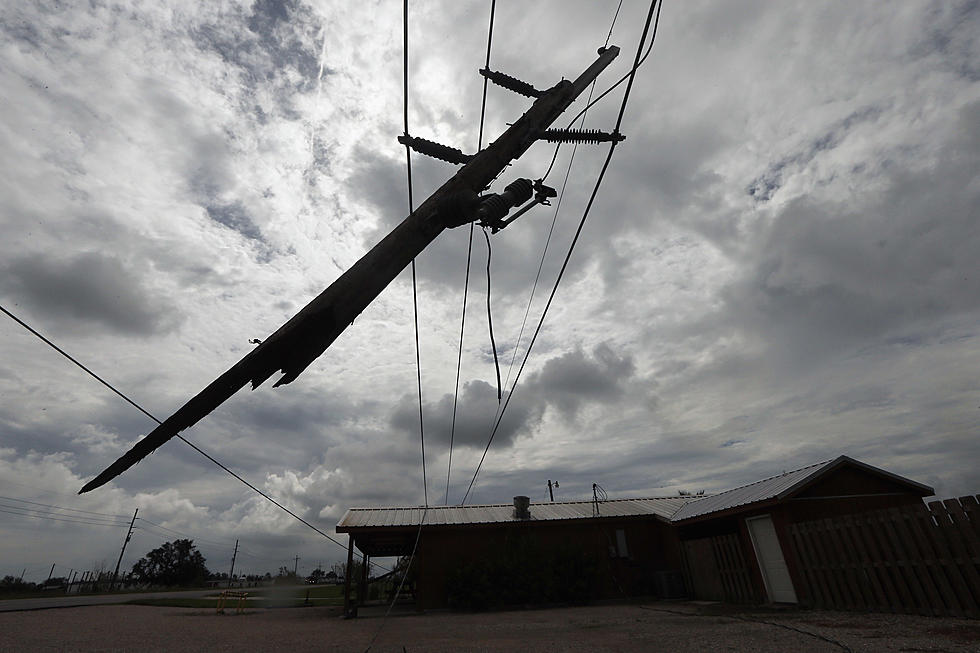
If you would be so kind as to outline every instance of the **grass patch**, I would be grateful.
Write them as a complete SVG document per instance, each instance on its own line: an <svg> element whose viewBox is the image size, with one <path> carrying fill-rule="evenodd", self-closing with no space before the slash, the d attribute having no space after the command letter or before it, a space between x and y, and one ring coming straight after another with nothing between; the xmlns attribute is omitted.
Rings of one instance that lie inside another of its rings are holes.
<svg viewBox="0 0 980 653"><path fill-rule="evenodd" d="M163 607L204 608L216 609L217 599L201 598L157 598L155 599L137 599L124 602L128 605L137 605Z"/></svg>
<svg viewBox="0 0 980 653"><path fill-rule="evenodd" d="M294 586L273 586L247 589L249 596L266 597L277 599L293 598L304 600L308 595L310 599L342 599L344 589L343 585L296 585Z"/></svg>

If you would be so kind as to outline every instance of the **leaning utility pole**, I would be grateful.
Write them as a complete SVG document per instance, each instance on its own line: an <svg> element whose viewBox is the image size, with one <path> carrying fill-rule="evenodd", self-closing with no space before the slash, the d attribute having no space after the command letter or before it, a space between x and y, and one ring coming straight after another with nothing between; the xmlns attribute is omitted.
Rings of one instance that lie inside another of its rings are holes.
<svg viewBox="0 0 980 653"><path fill-rule="evenodd" d="M620 53L617 46L600 48L598 58L574 81L563 80L544 92L499 72L480 70L481 74L503 87L536 99L530 108L487 148L472 156L442 145L404 135L398 140L422 152L464 166L339 278L275 332L143 438L135 446L82 488L81 494L104 485L182 431L198 422L248 383L254 389L281 370L283 374L273 386L289 384L312 363L397 276L416 257L445 229L477 221L497 232L515 218L504 220L509 210L530 201L532 189L538 190L534 203L546 203L554 190L520 179L510 184L503 193L482 195L501 172L538 140L593 142L622 140L622 135L585 131L571 132L547 129Z"/></svg>
<svg viewBox="0 0 980 653"><path fill-rule="evenodd" d="M117 577L120 565L127 545L131 538L135 521L136 517L137 519L138 507L134 512L134 514L126 536L122 545L122 547L110 584L109 591L113 590Z"/></svg>
<svg viewBox="0 0 980 653"><path fill-rule="evenodd" d="M231 567L229 573L228 584L229 589L232 584L232 579L239 545L239 541L237 538L231 562Z"/></svg>

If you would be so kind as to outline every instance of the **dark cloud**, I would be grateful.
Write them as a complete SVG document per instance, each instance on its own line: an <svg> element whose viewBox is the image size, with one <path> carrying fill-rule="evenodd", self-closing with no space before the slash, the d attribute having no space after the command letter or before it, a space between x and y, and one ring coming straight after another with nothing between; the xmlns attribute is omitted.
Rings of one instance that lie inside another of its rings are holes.
<svg viewBox="0 0 980 653"><path fill-rule="evenodd" d="M449 447L451 433L454 446L480 448L485 447L498 407L496 387L480 380L474 380L464 384L461 390L457 407L454 433L452 428L454 399L452 394L445 394L438 402L425 404L423 412L426 426L426 436L441 447ZM532 432L540 421L544 407L533 398L529 399L519 392L511 402L494 438L494 446L500 448L512 446L517 436ZM417 439L419 431L419 415L417 398L412 395L405 395L399 402L392 415L390 423L393 428Z"/></svg>
<svg viewBox="0 0 980 653"><path fill-rule="evenodd" d="M170 299L149 288L144 279L144 272L132 263L126 263L113 256L88 251L63 261L38 257L21 258L4 265L2 275L4 290L43 316L60 332L79 329L90 331L97 327L103 327L122 335L148 335L165 333L177 327L183 317Z"/></svg>
<svg viewBox="0 0 980 653"><path fill-rule="evenodd" d="M523 391L539 394L562 415L573 419L584 402L608 403L622 395L624 391L623 382L633 376L635 367L631 357L627 355L620 356L606 343L600 343L590 356L579 348L548 361L539 373L532 376Z"/></svg>
<svg viewBox="0 0 980 653"><path fill-rule="evenodd" d="M533 434L549 406L564 421L574 421L580 410L587 403L609 404L624 394L623 382L632 377L635 370L631 357L618 355L607 343L601 343L590 355L579 349L548 360L541 370L532 374L517 387L494 437L493 444L496 449L510 447L518 436ZM498 408L496 386L480 380L474 380L463 384L457 405L453 446L482 447L486 445ZM426 434L442 445L449 445L452 429L454 396L446 393L438 402L426 404L423 411L426 425ZM412 395L404 395L390 419L391 427L418 438L419 421L417 398Z"/></svg>
<svg viewBox="0 0 980 653"><path fill-rule="evenodd" d="M228 204L210 205L205 207L208 217L220 224L239 233L246 238L253 240L261 241L261 231L253 221L241 202L233 202Z"/></svg>

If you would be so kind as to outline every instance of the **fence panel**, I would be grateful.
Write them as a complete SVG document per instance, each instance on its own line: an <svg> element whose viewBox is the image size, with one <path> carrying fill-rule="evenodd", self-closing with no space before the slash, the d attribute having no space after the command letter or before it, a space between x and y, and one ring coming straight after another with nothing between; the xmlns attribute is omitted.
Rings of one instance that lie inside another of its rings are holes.
<svg viewBox="0 0 980 653"><path fill-rule="evenodd" d="M723 601L734 603L750 603L755 601L755 597L748 566L737 533L684 541L682 548L686 570L692 593L696 598Z"/></svg>
<svg viewBox="0 0 980 653"><path fill-rule="evenodd" d="M792 524L790 532L801 567L801 582L806 585L805 594L813 605L825 608L886 611L957 616L980 616L980 504L974 495L960 498L876 511L857 515L822 519Z"/></svg>

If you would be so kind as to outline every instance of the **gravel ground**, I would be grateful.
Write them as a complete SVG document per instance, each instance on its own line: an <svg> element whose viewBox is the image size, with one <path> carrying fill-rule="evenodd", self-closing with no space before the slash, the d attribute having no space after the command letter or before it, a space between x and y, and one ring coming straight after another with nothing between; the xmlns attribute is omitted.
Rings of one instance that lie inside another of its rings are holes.
<svg viewBox="0 0 980 653"><path fill-rule="evenodd" d="M384 620L380 611L366 609L358 620L342 620L338 608L301 608L247 611L240 615L217 615L213 610L117 605L6 613L0 614L0 652L63 651L198 651L211 653L225 651L364 651L381 628L371 652L508 651L584 652L589 651L686 651L913 652L980 652L980 621L942 618L807 611L747 612L689 603L653 603L644 605L611 605L469 614L452 613L398 614Z"/></svg>

